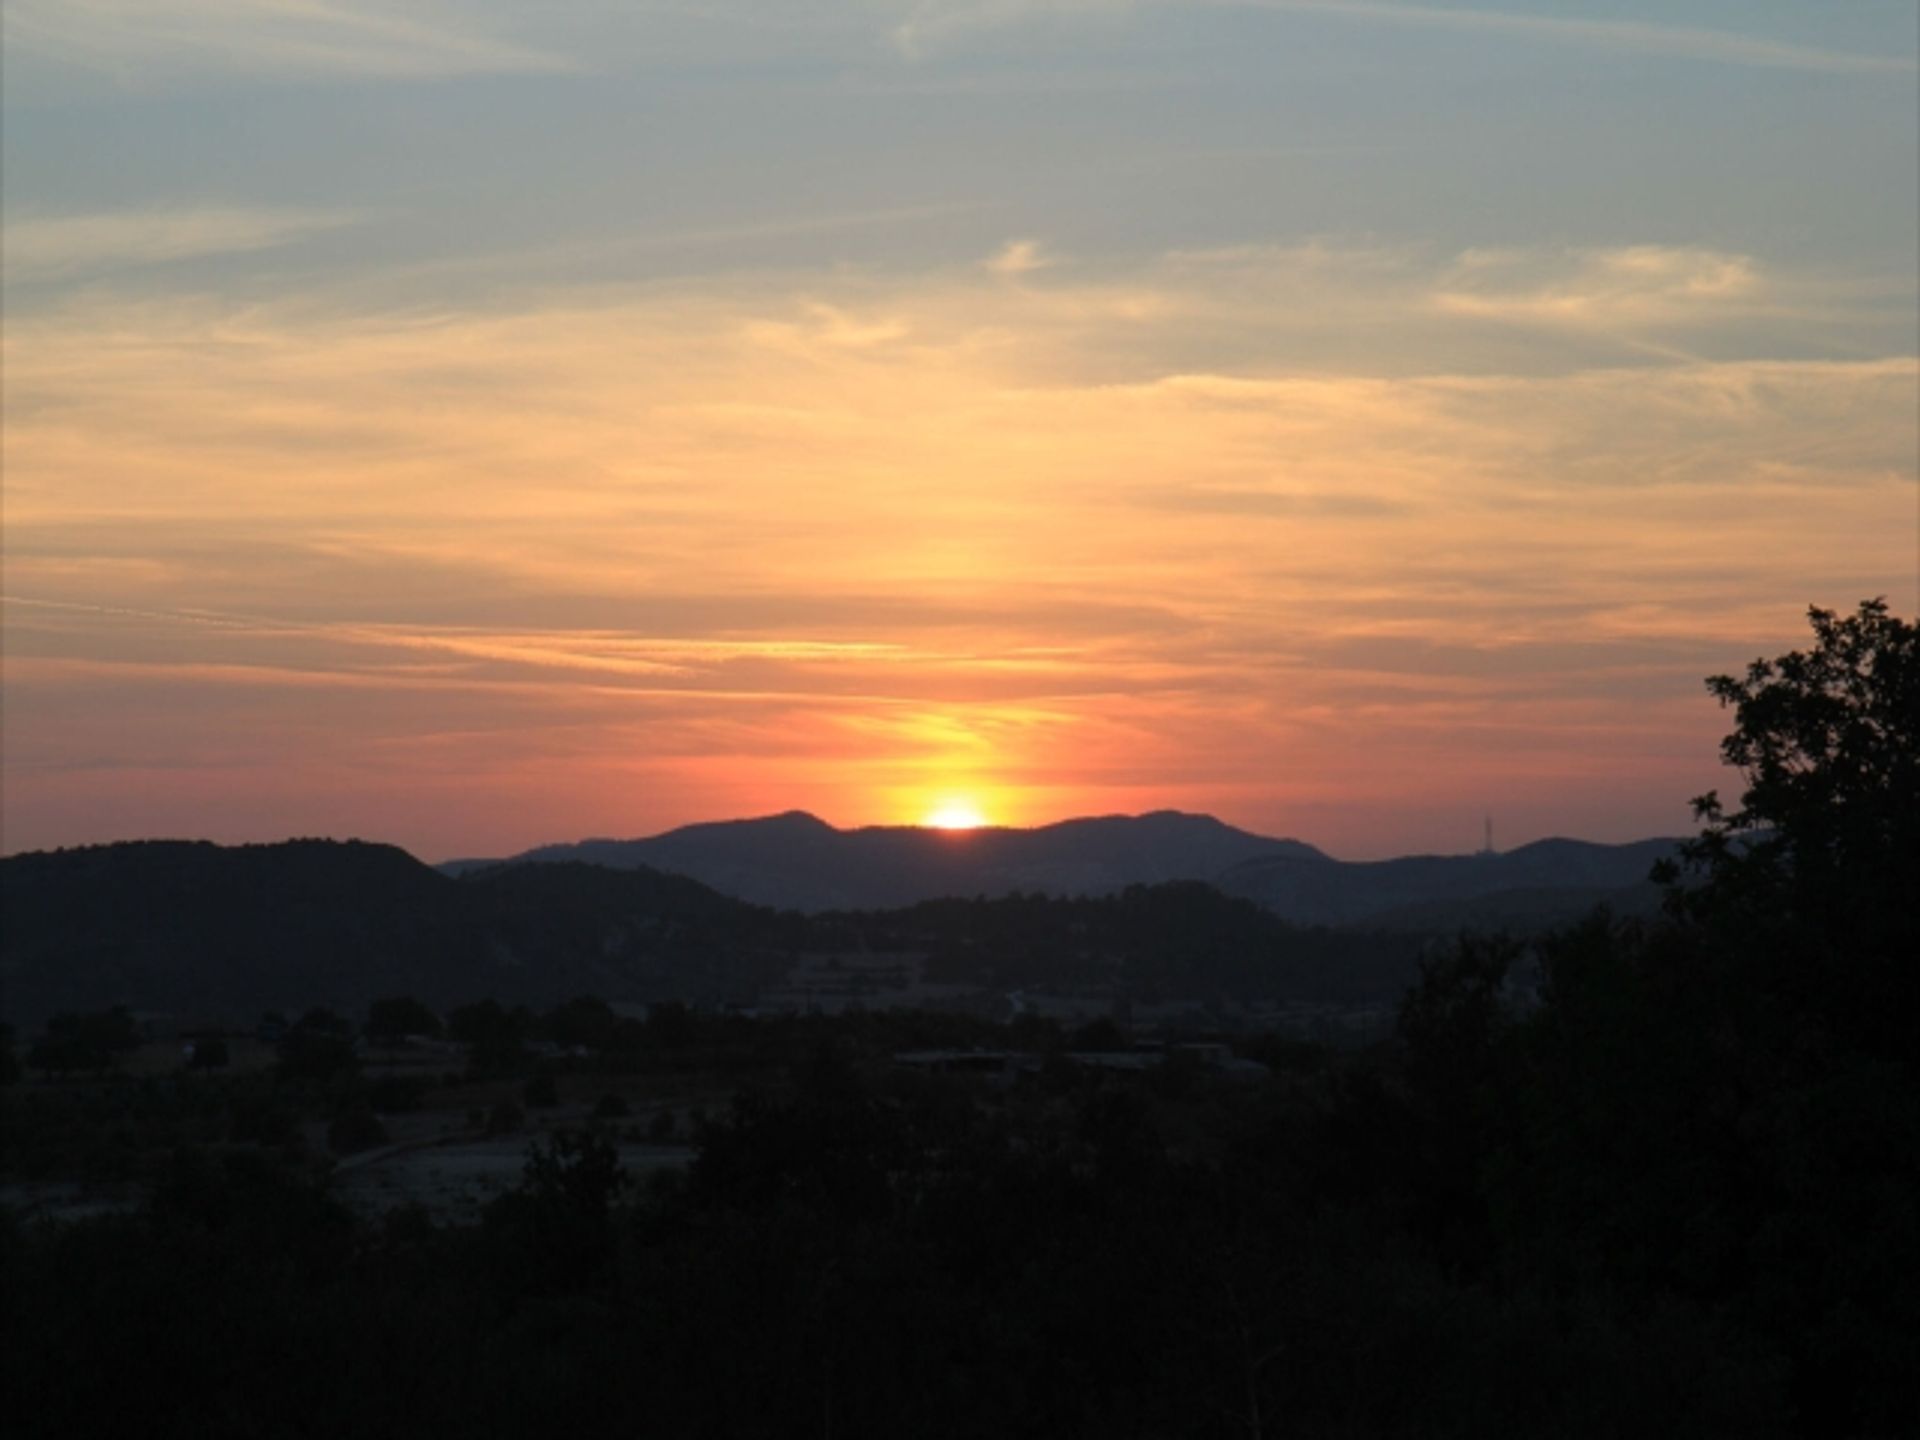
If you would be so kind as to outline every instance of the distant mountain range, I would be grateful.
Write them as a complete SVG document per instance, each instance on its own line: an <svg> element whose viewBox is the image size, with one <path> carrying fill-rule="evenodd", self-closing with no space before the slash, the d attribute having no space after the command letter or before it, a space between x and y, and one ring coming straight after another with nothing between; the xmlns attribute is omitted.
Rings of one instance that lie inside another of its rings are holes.
<svg viewBox="0 0 1920 1440"><path fill-rule="evenodd" d="M1275 854L1253 857L1211 878L1226 893L1249 898L1296 924L1416 930L1455 930L1463 927L1532 929L1576 918L1603 903L1621 914L1650 913L1658 904L1661 890L1648 878L1656 862L1675 855L1676 841L1661 839L1609 845L1555 838L1538 841L1508 852L1453 856L1415 856L1376 862L1346 862Z"/></svg>
<svg viewBox="0 0 1920 1440"><path fill-rule="evenodd" d="M907 827L836 828L805 812L686 827L641 840L598 839L541 847L503 861L457 860L440 868L457 876L497 865L572 861L614 868L647 867L688 876L726 894L771 907L808 911L895 908L943 896L1101 895L1133 885L1198 880L1254 901L1294 924L1448 931L1466 925L1530 928L1576 917L1604 902L1623 912L1649 911L1658 900L1648 875L1656 861L1674 852L1670 839L1612 846L1552 838L1501 854L1411 857L1381 862L1338 862L1304 841L1255 835L1204 815L1166 812L1078 819L1030 829L988 828L960 832Z"/></svg>
<svg viewBox="0 0 1920 1440"><path fill-rule="evenodd" d="M990 827L968 830L891 827L836 828L810 814L795 811L769 817L689 826L650 838L629 840L594 839L533 849L506 862L458 860L440 867L457 875L497 863L575 861L617 868L645 866L698 879L721 892L763 905L807 911L895 908L931 898L1036 893L1067 895L1103 894L1132 885L1210 879L1244 862L1268 856L1325 861L1323 853L1298 840L1274 840L1236 829L1208 816L1165 811L1143 815L1075 819L1030 829Z"/></svg>
<svg viewBox="0 0 1920 1440"><path fill-rule="evenodd" d="M1609 846L1547 840L1507 854L1341 863L1300 842L1251 835L1205 816L1165 813L1071 821L1031 830L836 829L806 814L692 827L647 840L546 847L509 862L461 862L435 870L390 845L312 840L239 847L156 841L20 855L0 860L0 1016L28 1029L55 1012L125 1004L136 1010L231 1019L322 1004L357 1013L375 998L409 993L439 1008L487 997L545 1007L575 995L747 1003L787 982L806 956L921 956L926 979L984 996L1061 985L1106 995L1239 997L1239 1003L1391 1003L1428 938L1468 927L1531 930L1577 918L1603 902L1623 911L1651 908L1658 894L1644 876L1672 842Z"/></svg>
<svg viewBox="0 0 1920 1440"><path fill-rule="evenodd" d="M396 848L357 842L296 841L229 848L202 842L146 842L23 855L0 860L0 1016L28 1034L55 1013L119 1006L181 1022L249 1023L268 1009L294 1015L316 1004L357 1016L376 998L407 994L440 1009L485 998L543 1008L582 994L622 1003L665 999L753 1006L854 980L873 969L913 974L913 993L873 994L859 1004L938 1003L978 1014L1007 1013L1011 992L1074 993L1097 1014L1124 1000L1389 1006L1414 973L1422 942L1353 931L1299 931L1255 904L1194 882L1135 887L1101 899L945 899L902 909L812 914L747 905L684 877L566 862L499 865L456 878L437 873Z"/></svg>

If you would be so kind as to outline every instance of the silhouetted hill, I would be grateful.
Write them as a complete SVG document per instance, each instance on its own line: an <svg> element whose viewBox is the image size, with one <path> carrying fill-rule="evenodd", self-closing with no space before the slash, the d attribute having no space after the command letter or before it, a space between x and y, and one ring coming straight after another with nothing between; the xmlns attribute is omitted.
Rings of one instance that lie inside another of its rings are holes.
<svg viewBox="0 0 1920 1440"><path fill-rule="evenodd" d="M264 1010L295 1012L320 1004L354 1016L379 997L410 994L441 1010L485 997L546 1007L585 993L611 1000L756 1001L809 955L860 963L886 956L991 1008L1013 990L1060 987L1107 1002L1188 1000L1225 1003L1389 1001L1412 974L1418 941L1298 930L1262 908L1194 881L1132 886L1099 897L946 899L916 905L807 914L746 905L683 876L570 862L508 864L451 879L391 847L353 842L301 841L226 849L209 843L152 842L17 856L0 862L0 1013L29 1033L53 1013L115 1006L191 1019L249 1022Z"/></svg>
<svg viewBox="0 0 1920 1440"><path fill-rule="evenodd" d="M584 993L610 999L675 999L709 1001L746 997L780 977L793 944L793 919L725 896L693 880L648 869L622 869L564 862L496 867L457 881L483 929L490 953L503 964L526 971L542 1004Z"/></svg>
<svg viewBox="0 0 1920 1440"><path fill-rule="evenodd" d="M0 1014L28 1029L58 1011L108 1007L231 1020L321 1004L354 1014L378 997L408 993L440 1009L486 997L545 1006L585 993L610 1000L755 1001L807 955L906 955L930 983L978 987L984 995L1054 985L1117 998L1380 1001L1406 980L1421 936L1472 926L1534 929L1581 916L1602 900L1628 910L1651 902L1644 876L1667 842L1614 847L1550 840L1502 856L1428 857L1349 865L1294 842L1264 840L1200 816L1166 814L1069 822L1035 831L837 830L805 815L688 828L650 842L597 842L535 853L596 857L508 862L453 879L386 845L317 841L225 848L208 843L143 842L0 859ZM732 898L689 876L631 864L639 853L754 893L807 894L809 909L777 911ZM1218 889L1181 871L1218 876Z"/></svg>
<svg viewBox="0 0 1920 1440"><path fill-rule="evenodd" d="M1058 895L1104 894L1129 885L1212 879L1236 865L1261 857L1325 860L1321 852L1297 840L1268 838L1241 831L1208 816L1162 811L1136 817L1118 816L1077 819L1031 829L990 827L967 832L912 827L868 827L843 831L800 811L758 819L689 826L646 839L589 841L541 847L514 858L525 862L579 861L616 868L643 865L693 877L718 890L755 903L807 911L892 908L940 897L1041 892ZM443 867L450 873L471 873L487 861L454 861Z"/></svg>
<svg viewBox="0 0 1920 1440"><path fill-rule="evenodd" d="M1496 855L1410 857L1381 862L1338 862L1303 841L1260 837L1207 816L1167 812L1082 819L1031 829L990 828L957 832L908 827L871 827L841 831L806 813L692 826L638 841L598 839L531 850L511 863L581 862L615 868L645 865L697 879L719 891L756 903L805 911L896 908L943 897L1040 893L1058 896L1109 894L1131 885L1197 880L1250 899L1292 923L1449 932L1468 926L1535 929L1576 919L1603 903L1622 913L1649 912L1659 896L1647 877L1655 861L1673 853L1673 842L1659 839L1615 846L1552 838ZM442 867L450 873L472 873L494 862L456 861Z"/></svg>
<svg viewBox="0 0 1920 1440"><path fill-rule="evenodd" d="M22 855L0 861L0 1014L28 1024L59 1010L105 1006L246 1019L265 1009L327 1005L355 1012L380 995L411 994L440 1008L485 997L546 1003L584 992L615 998L710 995L737 980L755 952L754 931L770 923L761 913L681 877L579 866L508 867L467 882L450 879L394 847L356 842L296 841L229 848L201 842L147 842Z"/></svg>
<svg viewBox="0 0 1920 1440"><path fill-rule="evenodd" d="M1216 877L1221 890L1252 899L1296 923L1342 926L1362 924L1416 930L1454 931L1464 926L1534 928L1574 919L1604 902L1624 914L1645 911L1657 903L1658 889L1647 879L1654 863L1675 853L1675 841L1658 839L1614 846L1551 838L1498 854L1408 857L1378 862L1342 862L1267 855L1243 863Z"/></svg>
<svg viewBox="0 0 1920 1440"><path fill-rule="evenodd" d="M1002 991L1054 988L1063 991L1106 990L1144 1002L1181 999L1248 1004L1306 1001L1343 1004L1392 1004L1415 976L1422 944L1412 936L1306 929L1286 922L1261 906L1201 882L1176 881L1098 896L1058 898L1032 894L988 899L941 899L879 914L816 916L822 930L843 927L847 946L926 954L929 979Z"/></svg>

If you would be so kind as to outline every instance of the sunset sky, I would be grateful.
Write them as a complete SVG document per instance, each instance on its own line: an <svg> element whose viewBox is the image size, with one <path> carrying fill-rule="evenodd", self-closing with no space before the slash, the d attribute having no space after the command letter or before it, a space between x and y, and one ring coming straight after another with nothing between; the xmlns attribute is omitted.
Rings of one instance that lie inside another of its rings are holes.
<svg viewBox="0 0 1920 1440"><path fill-rule="evenodd" d="M4 25L4 849L152 836L381 838L433 860L801 807L841 826L975 815L1000 824L1179 807L1355 858L1476 848L1488 813L1503 847L1553 833L1612 841L1685 832L1727 726L1700 678L1804 643L1805 609L1881 595L1910 617L1920 582L1920 80L1912 0L1464 6L1379 0L543 0L7 0Z"/></svg>

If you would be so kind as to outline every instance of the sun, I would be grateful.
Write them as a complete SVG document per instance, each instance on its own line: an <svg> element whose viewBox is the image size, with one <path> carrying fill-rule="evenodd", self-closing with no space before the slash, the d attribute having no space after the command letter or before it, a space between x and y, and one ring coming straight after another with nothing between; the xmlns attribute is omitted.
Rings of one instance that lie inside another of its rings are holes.
<svg viewBox="0 0 1920 1440"><path fill-rule="evenodd" d="M964 798L950 798L941 801L927 814L922 823L925 827L946 830L969 830L984 826L988 821L977 804Z"/></svg>

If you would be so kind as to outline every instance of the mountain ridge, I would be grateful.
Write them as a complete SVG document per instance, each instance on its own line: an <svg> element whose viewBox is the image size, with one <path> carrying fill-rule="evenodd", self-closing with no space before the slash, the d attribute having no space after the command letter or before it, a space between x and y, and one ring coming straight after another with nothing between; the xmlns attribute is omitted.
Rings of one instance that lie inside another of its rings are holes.
<svg viewBox="0 0 1920 1440"><path fill-rule="evenodd" d="M778 985L805 953L882 950L925 957L930 977L1019 986L1050 977L1088 985L1111 977L1074 925L1116 904L1151 927L1127 938L1133 968L1161 989L1236 979L1261 987L1269 941L1317 996L1378 988L1431 938L1472 926L1529 932L1581 917L1602 902L1624 912L1652 905L1660 892L1644 876L1672 842L1614 846L1555 839L1503 854L1343 863L1297 842L1286 848L1205 816L1096 817L1042 831L932 832L883 827L844 833L806 816L696 828L691 849L707 877L653 865L608 866L552 855L449 875L388 844L311 839L227 848L207 841L142 841L0 858L0 1011L17 1023L108 1003L188 1014L239 1016L320 1002L352 1009L403 992L442 1006L492 995L504 1003L549 1003L579 993L633 1001L741 1002ZM752 875L739 842L789 866L778 882L794 889L815 872L827 878L810 911L756 904L709 882L713 870ZM851 862L886 895L919 888L905 903L863 903L844 871Z"/></svg>
<svg viewBox="0 0 1920 1440"><path fill-rule="evenodd" d="M994 827L952 831L910 826L863 826L844 830L797 809L763 817L696 824L633 840L601 838L541 846L501 860L454 860L438 868L456 876L500 865L581 862L618 868L639 865L684 875L751 903L806 912L894 908L940 897L1038 892L1064 896L1109 894L1133 885L1196 880L1257 903L1295 924L1386 924L1398 928L1452 928L1470 922L1548 923L1605 903L1622 912L1650 912L1660 893L1647 877L1656 861L1673 856L1677 841L1661 837L1615 845L1553 836L1505 851L1452 856L1420 855L1373 861L1341 861L1298 839L1260 836L1204 814L1173 810L1073 818L1032 828ZM1511 906L1488 902L1501 895L1528 896Z"/></svg>
<svg viewBox="0 0 1920 1440"><path fill-rule="evenodd" d="M1551 836L1508 851L1449 856L1430 855L1312 865L1281 856L1257 857L1217 876L1213 883L1227 893L1253 900L1296 923L1334 925L1391 923L1416 928L1451 928L1498 919L1504 908L1485 904L1496 896L1533 896L1537 913L1547 919L1603 903L1620 912L1645 913L1657 906L1660 890L1649 878L1655 864L1676 854L1677 840L1658 838L1613 845Z"/></svg>
<svg viewBox="0 0 1920 1440"><path fill-rule="evenodd" d="M1031 890L1064 895L1101 895L1136 884L1209 879L1237 863L1264 855L1321 860L1329 858L1305 842L1254 835L1209 816L1163 809L1138 816L1087 816L1029 828L986 826L964 830L875 825L841 830L804 811L684 826L654 836L623 840L601 838L541 846L501 860L452 860L439 867L444 874L463 875L495 865L572 860L621 868L638 864L685 875L752 903L805 911L890 908L949 895L1002 895Z"/></svg>

